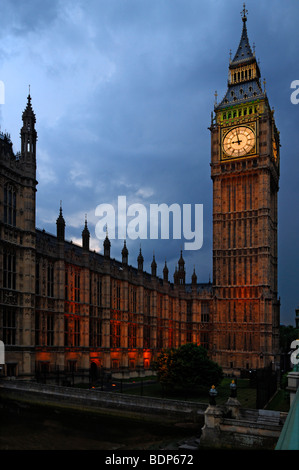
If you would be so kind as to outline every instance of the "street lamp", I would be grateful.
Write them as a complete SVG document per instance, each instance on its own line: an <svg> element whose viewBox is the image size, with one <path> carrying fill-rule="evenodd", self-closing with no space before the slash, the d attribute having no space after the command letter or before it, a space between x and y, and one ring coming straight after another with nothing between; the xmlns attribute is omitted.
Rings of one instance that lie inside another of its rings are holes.
<svg viewBox="0 0 299 470"><path fill-rule="evenodd" d="M215 399L218 393L214 385L213 384L209 392L210 399L209 404L210 402L210 405L214 406L216 405L216 401Z"/></svg>
<svg viewBox="0 0 299 470"><path fill-rule="evenodd" d="M231 391L230 395L232 398L236 398L237 394L237 388L236 384L234 380L233 379L230 385L230 391Z"/></svg>

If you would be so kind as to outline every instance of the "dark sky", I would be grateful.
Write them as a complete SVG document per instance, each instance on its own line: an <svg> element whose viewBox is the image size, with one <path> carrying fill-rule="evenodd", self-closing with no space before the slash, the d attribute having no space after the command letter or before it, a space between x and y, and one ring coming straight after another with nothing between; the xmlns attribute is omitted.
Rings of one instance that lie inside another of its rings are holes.
<svg viewBox="0 0 299 470"><path fill-rule="evenodd" d="M212 184L210 177L210 134L208 128L216 89L220 100L226 92L230 49L235 53L241 36L243 2L238 0L52 0L1 0L0 61L0 80L5 84L5 104L0 105L0 129L11 134L15 152L20 149L19 130L30 83L33 108L37 117L38 146L37 151L37 226L55 234L57 218L61 199L66 223L66 238L80 244L86 213L92 238L91 247L101 252L103 243L95 235L96 207L103 203L116 205L118 196L127 196L127 204L140 203L148 208L150 204L203 204L203 247L198 251L184 251L188 283L195 266L199 282L207 282L212 274ZM246 5L248 12L248 33L251 46L255 45L271 106L275 109L276 122L281 134L281 175L279 197L279 294L281 298L281 322L294 325L294 311L299 302L298 266L299 202L299 149L298 138L299 106L291 103L291 82L299 79L298 61L299 41L298 26L299 0L249 0ZM129 262L136 267L140 243L145 260L145 269L149 271L154 250L160 277L166 257L171 278L185 240L128 240ZM112 256L120 260L123 240L112 240Z"/></svg>

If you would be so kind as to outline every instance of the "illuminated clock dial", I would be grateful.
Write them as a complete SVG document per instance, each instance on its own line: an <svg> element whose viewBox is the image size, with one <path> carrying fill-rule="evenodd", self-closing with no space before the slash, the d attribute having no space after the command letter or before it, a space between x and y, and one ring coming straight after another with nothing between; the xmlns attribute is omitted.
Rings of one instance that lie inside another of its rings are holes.
<svg viewBox="0 0 299 470"><path fill-rule="evenodd" d="M223 149L226 155L233 157L238 157L243 156L247 154L251 151L254 146L255 142L255 135L252 129L248 127L244 126L239 126L241 127L234 128L227 133L224 137L223 142Z"/></svg>

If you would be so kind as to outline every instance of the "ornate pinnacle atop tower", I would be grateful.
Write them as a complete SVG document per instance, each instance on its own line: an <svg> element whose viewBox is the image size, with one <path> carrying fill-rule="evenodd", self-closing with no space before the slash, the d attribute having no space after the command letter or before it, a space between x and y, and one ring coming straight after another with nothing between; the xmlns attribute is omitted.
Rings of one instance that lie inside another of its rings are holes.
<svg viewBox="0 0 299 470"><path fill-rule="evenodd" d="M241 37L238 48L232 61L230 58L229 69L229 73L228 88L226 94L220 103L215 103L214 109L215 111L219 110L242 103L255 101L265 98L265 93L262 88L260 81L261 76L259 66L255 56L255 52L252 51L248 37L246 22L247 24L247 16L248 12L244 3L243 11L241 12L243 25Z"/></svg>
<svg viewBox="0 0 299 470"><path fill-rule="evenodd" d="M245 3L244 2L244 7L242 12L241 13L242 17L243 25L242 33L238 49L237 50L234 58L232 62L231 61L231 65L240 64L240 62L246 62L250 60L254 57L254 55L251 49L248 37L246 22L247 22L247 16L248 12L246 9Z"/></svg>
<svg viewBox="0 0 299 470"><path fill-rule="evenodd" d="M143 265L144 259L142 253L141 248L140 246L140 251L137 259L138 265L138 271L142 271L143 269Z"/></svg>
<svg viewBox="0 0 299 470"><path fill-rule="evenodd" d="M248 14L248 10L246 9L246 5L244 1L243 5L243 9L241 13L241 16L243 13L243 17L242 18L245 23L247 21L247 17L246 15Z"/></svg>
<svg viewBox="0 0 299 470"><path fill-rule="evenodd" d="M197 281L197 276L195 271L195 267L194 265L194 270L192 276L192 285L196 285Z"/></svg>
<svg viewBox="0 0 299 470"><path fill-rule="evenodd" d="M152 276L155 277L156 277L157 271L157 264L155 258L155 254L153 254L153 259L151 264L151 268Z"/></svg>
<svg viewBox="0 0 299 470"><path fill-rule="evenodd" d="M22 114L23 125L20 132L21 138L21 153L27 162L30 163L33 171L35 174L36 166L36 149L37 133L35 128L36 118L35 114L33 110L31 102L30 89L27 98L27 104Z"/></svg>
<svg viewBox="0 0 299 470"><path fill-rule="evenodd" d="M36 122L35 115L35 114L32 107L31 100L30 89L30 85L29 88L29 93L27 97L27 104L25 110L23 112L23 120L26 117L30 116L31 117L34 119L34 123Z"/></svg>
<svg viewBox="0 0 299 470"><path fill-rule="evenodd" d="M169 271L168 269L166 259L165 261L165 265L163 269L163 277L164 281L168 281L168 277Z"/></svg>
<svg viewBox="0 0 299 470"><path fill-rule="evenodd" d="M62 201L60 201L60 206L59 215L56 221L57 227L57 239L60 241L64 241L65 235L65 221L62 212Z"/></svg>
<svg viewBox="0 0 299 470"><path fill-rule="evenodd" d="M108 237L108 226L106 229L106 235L105 239L103 243L104 249L104 256L106 259L110 258L110 255L111 243Z"/></svg>
<svg viewBox="0 0 299 470"><path fill-rule="evenodd" d="M89 246L90 234L87 224L87 216L85 216L85 224L84 228L82 232L82 242L83 248L86 252L87 251L89 250Z"/></svg>
<svg viewBox="0 0 299 470"><path fill-rule="evenodd" d="M123 265L127 265L128 263L128 249L126 245L126 240L124 240L124 244L121 254L122 252L122 261Z"/></svg>

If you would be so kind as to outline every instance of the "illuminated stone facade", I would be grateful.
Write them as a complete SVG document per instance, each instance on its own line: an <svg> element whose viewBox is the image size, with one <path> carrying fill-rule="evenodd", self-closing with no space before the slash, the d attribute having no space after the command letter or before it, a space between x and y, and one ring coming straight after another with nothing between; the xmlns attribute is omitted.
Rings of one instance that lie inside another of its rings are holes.
<svg viewBox="0 0 299 470"><path fill-rule="evenodd" d="M162 278L157 278L157 266L154 258L150 273L144 272L142 252L138 256L136 268L128 264L128 253L125 243L119 261L110 258L110 241L106 236L103 255L90 250L87 221L83 222L82 247L65 240L65 224L61 207L57 222L56 236L36 229L36 140L35 120L30 94L22 118L21 153L14 154L9 136L0 133L0 174L1 190L0 221L1 243L0 339L4 341L6 354L5 375L27 378L41 374L56 377L67 372L81 380L97 379L103 371L112 371L120 376L150 374L153 361L160 349L179 346L188 342L200 344L208 349L210 357L218 362L228 372L274 365L278 359L279 302L277 298L277 198L279 174L279 136L265 91L261 88L259 67L249 45L244 11L242 37L235 58L229 63L230 79L227 93L221 104L216 104L211 124L211 174L213 182L213 283L198 284L195 271L189 284L185 279L185 267L182 253L172 282L170 282L166 262Z"/></svg>
<svg viewBox="0 0 299 470"><path fill-rule="evenodd" d="M265 88L261 87L259 66L249 44L246 24L247 18L245 8L243 14L243 28L240 43L235 56L229 65L229 79L227 93L221 102L215 105L215 112L211 125L211 174L213 182L213 286L215 298L213 325L213 334L215 349L214 359L227 369L258 368L269 365L278 366L280 302L277 296L277 195L279 187L279 158L280 140L274 118L274 112L270 107Z"/></svg>
<svg viewBox="0 0 299 470"><path fill-rule="evenodd" d="M0 144L1 151L1 254L3 266L1 272L1 333L6 349L5 375L26 378L39 375L56 378L58 374L73 373L83 380L99 377L101 371L112 370L121 376L131 374L151 374L152 360L162 348L177 347L187 342L195 342L209 348L211 341L212 283L199 285L194 272L191 284L185 284L185 268L182 253L179 261L173 284L168 279L168 270L166 262L163 271L163 279L157 278L157 262L153 259L150 274L143 271L143 258L141 250L137 259L137 269L128 264L128 252L125 241L120 262L110 258L110 240L105 238L103 255L89 249L90 236L86 220L82 233L82 247L65 240L65 223L61 208L57 221L57 232L55 236L35 228L36 162L36 144L35 117L29 96L23 116L23 127L21 131L21 153L15 155L8 135L1 135Z"/></svg>

